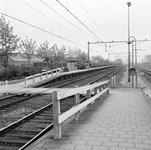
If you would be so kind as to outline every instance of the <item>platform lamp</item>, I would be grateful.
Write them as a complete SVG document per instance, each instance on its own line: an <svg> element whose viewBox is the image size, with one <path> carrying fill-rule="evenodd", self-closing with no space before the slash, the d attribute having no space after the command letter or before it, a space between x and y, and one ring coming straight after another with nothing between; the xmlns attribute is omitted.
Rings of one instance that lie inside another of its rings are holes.
<svg viewBox="0 0 151 150"><path fill-rule="evenodd" d="M128 82L130 82L130 43L131 45L130 38L130 21L129 17L130 19L129 12L129 7L131 6L131 2L127 2L128 8L128 40L127 45L128 43Z"/></svg>
<svg viewBox="0 0 151 150"><path fill-rule="evenodd" d="M136 89L137 87L137 53L136 42L136 38L134 36L130 36L130 38L133 38L135 43L135 67L136 75L135 73L136 79ZM132 43L133 45L133 40ZM133 48L132 51L134 50Z"/></svg>

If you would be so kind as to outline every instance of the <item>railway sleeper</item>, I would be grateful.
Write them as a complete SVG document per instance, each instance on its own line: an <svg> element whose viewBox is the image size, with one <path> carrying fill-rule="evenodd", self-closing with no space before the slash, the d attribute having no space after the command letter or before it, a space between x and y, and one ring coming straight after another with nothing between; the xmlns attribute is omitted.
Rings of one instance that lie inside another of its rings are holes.
<svg viewBox="0 0 151 150"><path fill-rule="evenodd" d="M38 123L45 123L43 124L47 123L51 123L53 120L54 119L50 120L41 120L37 119L33 119L29 121L32 122L38 122L36 123L40 122Z"/></svg>
<svg viewBox="0 0 151 150"><path fill-rule="evenodd" d="M45 125L46 127L51 123L42 123L38 124L36 123L35 125L35 122L29 122L25 125L31 126L40 127Z"/></svg>
<svg viewBox="0 0 151 150"><path fill-rule="evenodd" d="M0 150L17 150L21 147L14 147L4 146L0 146Z"/></svg>
<svg viewBox="0 0 151 150"><path fill-rule="evenodd" d="M24 125L23 128L24 129L26 130L27 128L30 132L30 130L35 130L39 131L37 130L41 131L41 129L44 129L48 126L44 124L41 126L34 126Z"/></svg>
<svg viewBox="0 0 151 150"><path fill-rule="evenodd" d="M53 118L53 116L39 116L35 116L34 119L36 118L36 119L49 120L51 119L51 117Z"/></svg>
<svg viewBox="0 0 151 150"><path fill-rule="evenodd" d="M14 130L16 131L30 133L28 134L33 133L38 134L38 133L42 131L39 129L37 129L33 130L35 129L31 129L29 130L30 129L25 129L21 128L21 129Z"/></svg>
<svg viewBox="0 0 151 150"><path fill-rule="evenodd" d="M12 139L15 140L23 140L27 141L28 140L29 141L32 137L27 135L26 138L24 135L24 137L20 135L14 135L8 134L10 135L5 135L4 139L5 138L4 140L7 140L12 141Z"/></svg>
<svg viewBox="0 0 151 150"><path fill-rule="evenodd" d="M3 139L5 138L1 139L0 140L0 144L4 144L2 143L6 144L5 143L13 145L14 144L24 144L28 142L30 140L26 139L28 140L23 140L15 139L17 140L7 138Z"/></svg>
<svg viewBox="0 0 151 150"><path fill-rule="evenodd" d="M53 114L49 113L51 114L39 114L40 117L45 117L49 118L52 117L53 119Z"/></svg>
<svg viewBox="0 0 151 150"><path fill-rule="evenodd" d="M22 124L24 125L20 125L19 128L16 129L19 130L17 129L21 130L20 129L27 130L31 131L29 130L34 130L34 129L38 131L40 128L46 128L44 127L45 123L44 125L39 127L35 126L30 126L27 124Z"/></svg>
<svg viewBox="0 0 151 150"><path fill-rule="evenodd" d="M18 133L19 134L15 133L11 133L11 132L6 135L10 137L10 136L13 137L29 138L32 138L36 135L34 134L30 134Z"/></svg>
<svg viewBox="0 0 151 150"><path fill-rule="evenodd" d="M33 135L34 136L38 134L40 132L32 132L26 131L22 132L24 131L18 131L14 130L9 132L11 134L15 134L13 135L17 134L22 135Z"/></svg>

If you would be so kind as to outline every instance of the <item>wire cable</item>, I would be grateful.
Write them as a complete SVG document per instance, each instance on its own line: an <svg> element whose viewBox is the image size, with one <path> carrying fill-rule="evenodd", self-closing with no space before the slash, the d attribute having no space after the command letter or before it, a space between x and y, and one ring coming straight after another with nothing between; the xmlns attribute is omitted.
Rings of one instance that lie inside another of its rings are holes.
<svg viewBox="0 0 151 150"><path fill-rule="evenodd" d="M140 53L143 54L147 51L151 49L151 47L148 48L142 51L144 52Z"/></svg>
<svg viewBox="0 0 151 150"><path fill-rule="evenodd" d="M80 0L79 1L79 2L87 14L96 26L105 37L109 39L106 35L100 28L93 19L88 12Z"/></svg>
<svg viewBox="0 0 151 150"><path fill-rule="evenodd" d="M101 41L103 40L99 40L101 39L93 33L80 19L77 18L79 17L77 17L68 9L58 0L55 0L66 10L77 20L90 32L100 41Z"/></svg>
<svg viewBox="0 0 151 150"><path fill-rule="evenodd" d="M89 37L91 37L93 39L95 38L91 36L86 33L79 28L74 25L74 24L69 21L64 17L61 15L47 4L42 0L40 0L42 3L54 12L66 21L80 31Z"/></svg>
<svg viewBox="0 0 151 150"><path fill-rule="evenodd" d="M49 31L48 31L36 26L26 22L14 17L7 14L5 14L1 12L0 13L0 14L8 17L12 19L27 25L37 29L41 31L45 32L49 34L59 38L69 42L80 46L87 49L88 48L80 44L75 42L63 37L53 33Z"/></svg>
<svg viewBox="0 0 151 150"><path fill-rule="evenodd" d="M53 20L47 16L45 15L41 12L29 4L23 0L21 0L21 1L34 10L40 14L44 17L45 17L59 26L72 33L76 35L77 36L81 37L81 38L85 39L87 38L83 37L82 36L77 34L63 26Z"/></svg>
<svg viewBox="0 0 151 150"><path fill-rule="evenodd" d="M127 43L125 43L120 43L122 44L117 44L110 47L113 47L119 46L125 44Z"/></svg>

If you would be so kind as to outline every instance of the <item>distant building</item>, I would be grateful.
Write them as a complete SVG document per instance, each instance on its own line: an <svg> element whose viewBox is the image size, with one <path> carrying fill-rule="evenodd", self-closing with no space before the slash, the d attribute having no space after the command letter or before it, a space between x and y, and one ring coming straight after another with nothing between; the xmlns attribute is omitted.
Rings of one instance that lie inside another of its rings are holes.
<svg viewBox="0 0 151 150"><path fill-rule="evenodd" d="M15 55L9 55L8 58L8 65L11 66L27 66L28 64L28 59L21 57L21 55L19 54ZM30 65L32 65L37 62L43 62L43 60L39 58L35 58L37 57L34 58L30 60ZM4 66L5 66L6 62L6 57L2 56L4 57L1 57L0 62L1 67Z"/></svg>
<svg viewBox="0 0 151 150"><path fill-rule="evenodd" d="M77 61L74 59L70 60L68 60L67 63L67 67L69 71L76 70L77 70Z"/></svg>

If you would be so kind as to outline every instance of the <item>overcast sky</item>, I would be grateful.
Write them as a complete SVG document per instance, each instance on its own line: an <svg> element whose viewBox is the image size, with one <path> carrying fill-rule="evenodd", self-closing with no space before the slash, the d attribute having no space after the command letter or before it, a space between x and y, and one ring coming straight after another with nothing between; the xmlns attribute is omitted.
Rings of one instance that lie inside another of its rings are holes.
<svg viewBox="0 0 151 150"><path fill-rule="evenodd" d="M0 12L11 16L15 18L35 26L41 29L50 32L48 33L40 30L15 20L8 17L5 17L7 21L10 20L10 25L14 27L14 34L17 34L23 41L26 37L34 39L38 44L44 41L49 41L51 47L55 43L60 47L64 45L68 48L70 46L79 48L83 51L87 52L87 42L95 42L100 40L106 42L114 40L115 41L126 41L128 38L128 11L127 0L60 0L58 1L66 7L64 8L55 0L0 0ZM138 40L151 39L151 0L131 0L130 13L130 35L135 37ZM106 48L107 52L105 52L105 44L90 44L90 55L100 55L105 58L107 58L109 53L127 53L127 43L116 43L114 44L107 44ZM147 42L143 42L136 47L143 50L139 50L140 60L144 54L151 54L151 41ZM81 23L70 14L65 8L69 9L82 23ZM51 33L64 38L73 42L70 42L63 39L52 35ZM118 56L114 54L110 54L110 58L118 58ZM124 59L125 55L123 55L122 59Z"/></svg>

